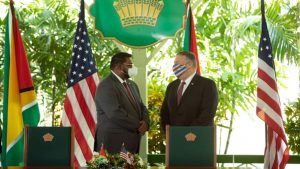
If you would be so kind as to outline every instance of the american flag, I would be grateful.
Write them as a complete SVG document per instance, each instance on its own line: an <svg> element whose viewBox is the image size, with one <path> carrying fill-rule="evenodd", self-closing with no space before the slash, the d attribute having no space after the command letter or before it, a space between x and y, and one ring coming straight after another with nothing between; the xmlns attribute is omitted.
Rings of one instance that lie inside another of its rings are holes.
<svg viewBox="0 0 300 169"><path fill-rule="evenodd" d="M132 160L129 156L126 149L125 148L124 143L121 148L120 155L120 157L124 159L128 164L132 164Z"/></svg>
<svg viewBox="0 0 300 169"><path fill-rule="evenodd" d="M272 54L272 48L270 40L265 17L264 6L264 1L262 0L261 8L262 12L262 30L260 42L259 46L258 69L258 75L257 98L257 104L256 113L258 117L265 121L267 130L266 135L266 143L264 161L264 169L283 169L289 159L289 151L286 137L284 127L280 105L280 100L277 88L275 68L274 62Z"/></svg>
<svg viewBox="0 0 300 169"><path fill-rule="evenodd" d="M73 126L75 135L74 148L75 157L74 166L84 166L86 161L91 160L93 155L94 137L96 126L96 109L94 101L94 98L97 84L99 83L99 76L98 76L94 58L93 58L89 39L85 21L84 6L84 2L85 1L81 0L81 10L79 14L79 18L76 31L72 55L71 67L68 78L68 87L65 98L64 103L64 111L62 117L62 126Z"/></svg>

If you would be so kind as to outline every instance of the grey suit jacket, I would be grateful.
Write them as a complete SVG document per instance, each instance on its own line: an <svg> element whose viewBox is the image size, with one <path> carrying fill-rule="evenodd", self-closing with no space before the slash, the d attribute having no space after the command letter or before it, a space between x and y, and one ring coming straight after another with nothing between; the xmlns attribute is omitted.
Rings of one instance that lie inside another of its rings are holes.
<svg viewBox="0 0 300 169"><path fill-rule="evenodd" d="M177 105L177 91L180 84L180 80L178 79L174 81L169 84L166 91L164 100L162 105L160 114L161 118L161 126L163 131L165 131L165 125L186 126L197 126L195 125L204 126L213 125L213 122L218 103L218 92L214 81L196 74L193 78L186 90L183 94L181 101L179 105Z"/></svg>
<svg viewBox="0 0 300 169"><path fill-rule="evenodd" d="M107 77L99 84L97 88L95 97L97 113L97 126L95 140L95 151L99 151L103 143L105 149L110 153L119 153L121 149L122 144L124 143L127 150L134 153L138 153L139 149L140 140L141 134L137 131L140 125L139 121L143 120L149 125L149 115L148 111L142 101L140 97L139 89L135 82L127 80L128 85L136 101L132 101L126 90L114 74L111 74Z"/></svg>

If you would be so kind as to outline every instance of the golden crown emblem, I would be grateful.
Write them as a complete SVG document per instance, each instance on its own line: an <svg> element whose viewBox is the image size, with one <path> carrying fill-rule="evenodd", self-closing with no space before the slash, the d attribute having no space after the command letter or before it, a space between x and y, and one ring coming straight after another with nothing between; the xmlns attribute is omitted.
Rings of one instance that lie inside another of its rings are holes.
<svg viewBox="0 0 300 169"><path fill-rule="evenodd" d="M48 133L44 135L43 134L43 138L45 142L51 142L53 140L54 136L52 134Z"/></svg>
<svg viewBox="0 0 300 169"><path fill-rule="evenodd" d="M186 141L190 142L194 142L197 136L193 133L191 132L185 135L185 137Z"/></svg>
<svg viewBox="0 0 300 169"><path fill-rule="evenodd" d="M123 27L125 27L133 25L142 25L155 26L157 21L157 19L160 13L163 8L164 4L163 0L116 0L113 5L117 12L120 18Z"/></svg>

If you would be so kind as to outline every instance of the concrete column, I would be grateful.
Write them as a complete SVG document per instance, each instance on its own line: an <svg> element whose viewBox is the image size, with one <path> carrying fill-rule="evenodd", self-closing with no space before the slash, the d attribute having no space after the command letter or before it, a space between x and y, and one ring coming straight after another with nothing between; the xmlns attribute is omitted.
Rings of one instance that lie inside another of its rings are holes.
<svg viewBox="0 0 300 169"><path fill-rule="evenodd" d="M147 107L147 68L146 70L147 62L147 56L146 49L132 49L133 61L134 65L138 68L138 75L133 79L137 84L139 88L142 100ZM148 146L148 133L146 133L142 138L140 146L140 157L145 161L143 162L147 162Z"/></svg>

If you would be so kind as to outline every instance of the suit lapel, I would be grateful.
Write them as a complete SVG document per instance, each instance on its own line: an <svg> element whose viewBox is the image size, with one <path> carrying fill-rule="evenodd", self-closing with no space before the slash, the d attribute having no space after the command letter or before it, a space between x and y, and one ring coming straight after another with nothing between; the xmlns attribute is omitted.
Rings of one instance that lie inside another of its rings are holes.
<svg viewBox="0 0 300 169"><path fill-rule="evenodd" d="M141 112L140 107L139 105L138 107L139 100L139 96L137 92L133 86L133 84L129 81L128 80L128 85L134 98L133 102L131 103L137 108L138 112ZM132 100L131 98L130 100Z"/></svg>
<svg viewBox="0 0 300 169"><path fill-rule="evenodd" d="M111 76L112 78L115 82L116 83L119 90L123 95L125 95L130 102L136 111L137 110L139 113L139 108L138 110L137 105L135 102L136 101L133 101L127 92L124 86L123 85L115 75L111 73ZM128 85L131 91L133 91L131 86L128 82ZM132 93L134 96L133 92Z"/></svg>
<svg viewBox="0 0 300 169"><path fill-rule="evenodd" d="M180 80L176 80L176 82L175 82L173 87L175 87L169 91L171 91L171 97L170 95L171 102L173 105L174 108L175 106L177 110L178 106L177 103L177 94L178 88L180 84Z"/></svg>
<svg viewBox="0 0 300 169"><path fill-rule="evenodd" d="M124 87L119 80L115 75L111 73L111 75L110 75L116 84L118 89L120 89L118 90L122 92L121 93L127 97L128 97L129 100L129 97L125 89L124 88Z"/></svg>
<svg viewBox="0 0 300 169"><path fill-rule="evenodd" d="M190 82L182 96L180 104L177 106L180 107L183 103L184 105L185 100L186 101L190 94L193 90L194 87L196 83L196 75L192 78L191 82Z"/></svg>

